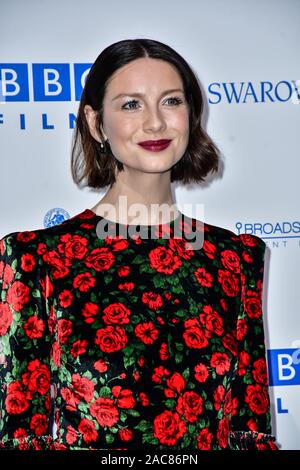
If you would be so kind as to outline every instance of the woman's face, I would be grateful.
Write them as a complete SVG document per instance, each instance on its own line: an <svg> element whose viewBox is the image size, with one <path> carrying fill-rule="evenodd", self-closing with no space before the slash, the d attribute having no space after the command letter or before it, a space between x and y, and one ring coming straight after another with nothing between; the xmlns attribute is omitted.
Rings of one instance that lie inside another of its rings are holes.
<svg viewBox="0 0 300 470"><path fill-rule="evenodd" d="M111 149L116 158L127 167L144 172L163 172L168 170L182 158L188 144L189 134L189 109L185 97L181 78L175 67L162 60L147 58L142 58L133 61L117 70L108 81L103 103L103 119L102 128L104 135L108 138ZM162 151L155 152L142 148L138 143L142 141L171 139L170 145ZM142 96L134 96L138 93Z"/></svg>

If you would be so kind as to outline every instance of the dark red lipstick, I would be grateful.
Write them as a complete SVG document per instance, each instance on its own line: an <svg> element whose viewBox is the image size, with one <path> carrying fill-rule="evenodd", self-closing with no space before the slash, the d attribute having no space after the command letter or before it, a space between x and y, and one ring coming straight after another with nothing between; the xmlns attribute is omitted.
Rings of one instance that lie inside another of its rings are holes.
<svg viewBox="0 0 300 470"><path fill-rule="evenodd" d="M151 140L139 142L138 144L142 147L147 150L156 152L159 151L163 150L168 147L171 141L170 139L163 139L159 140Z"/></svg>

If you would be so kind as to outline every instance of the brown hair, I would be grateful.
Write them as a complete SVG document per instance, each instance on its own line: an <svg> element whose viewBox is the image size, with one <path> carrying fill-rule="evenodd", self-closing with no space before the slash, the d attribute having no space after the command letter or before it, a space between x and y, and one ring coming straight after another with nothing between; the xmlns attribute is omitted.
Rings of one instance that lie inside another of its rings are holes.
<svg viewBox="0 0 300 470"><path fill-rule="evenodd" d="M81 97L76 120L75 134L72 146L71 163L71 171L74 182L79 186L82 181L86 187L101 188L112 185L115 181L115 170L122 171L124 166L113 154L107 141L105 141L100 127L103 115L103 101L107 82L115 71L134 60L145 57L164 60L175 66L183 82L185 97L189 106L189 143L183 156L171 169L171 182L179 181L185 184L202 182L209 172L218 170L219 158L219 149L201 126L201 118L203 110L203 96L196 76L186 61L174 50L170 46L154 40L146 39L130 39L117 42L104 49L97 58L89 71ZM96 111L96 126L104 147L101 148L100 143L91 136L83 108L88 104Z"/></svg>

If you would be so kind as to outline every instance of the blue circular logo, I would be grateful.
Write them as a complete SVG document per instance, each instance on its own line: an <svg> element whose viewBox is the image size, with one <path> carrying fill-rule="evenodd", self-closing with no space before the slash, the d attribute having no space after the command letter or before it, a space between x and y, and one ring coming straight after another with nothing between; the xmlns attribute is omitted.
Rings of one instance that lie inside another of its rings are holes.
<svg viewBox="0 0 300 470"><path fill-rule="evenodd" d="M44 218L44 227L47 228L57 225L61 224L61 223L70 218L70 216L68 212L61 208L53 208L55 209L50 209L46 214Z"/></svg>

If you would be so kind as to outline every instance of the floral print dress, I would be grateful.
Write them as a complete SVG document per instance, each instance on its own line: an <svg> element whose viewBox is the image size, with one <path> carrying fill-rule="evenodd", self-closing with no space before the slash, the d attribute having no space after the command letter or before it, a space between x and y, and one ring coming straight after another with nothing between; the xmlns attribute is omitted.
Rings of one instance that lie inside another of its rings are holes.
<svg viewBox="0 0 300 470"><path fill-rule="evenodd" d="M237 235L227 229L185 218L182 238L174 238L174 220L168 224L169 238L146 238L115 235L101 238L97 234L97 224L106 220L89 209L85 210L55 227L7 234L0 243L0 449L48 449L52 450L101 449L193 449L205 450L242 449L277 450L278 446L271 432L269 396L262 309L262 296L265 242L254 235ZM191 250L185 232L197 229L203 232L204 242L201 249ZM154 226L160 234L166 229L165 225Z"/></svg>

